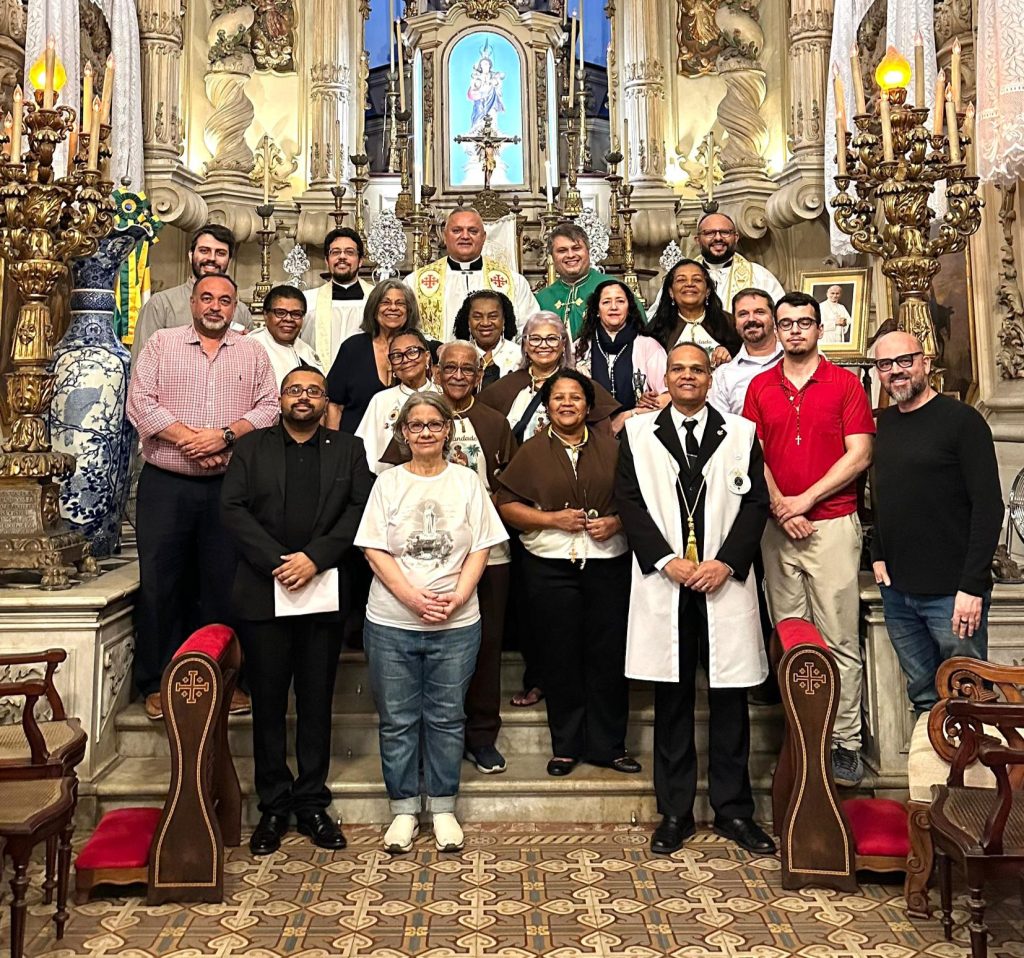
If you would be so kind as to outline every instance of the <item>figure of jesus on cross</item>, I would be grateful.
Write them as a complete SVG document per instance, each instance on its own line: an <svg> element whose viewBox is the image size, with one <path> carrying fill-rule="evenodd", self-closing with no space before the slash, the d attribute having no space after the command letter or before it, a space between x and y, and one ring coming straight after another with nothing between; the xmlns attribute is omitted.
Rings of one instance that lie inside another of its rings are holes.
<svg viewBox="0 0 1024 958"><path fill-rule="evenodd" d="M491 178L497 166L497 153L504 144L518 144L522 139L518 136L509 137L501 135L494 130L491 115L487 114L484 119L480 132L475 135L457 135L453 141L459 144L468 143L474 144L477 156L482 166L484 178L483 190L491 190Z"/></svg>

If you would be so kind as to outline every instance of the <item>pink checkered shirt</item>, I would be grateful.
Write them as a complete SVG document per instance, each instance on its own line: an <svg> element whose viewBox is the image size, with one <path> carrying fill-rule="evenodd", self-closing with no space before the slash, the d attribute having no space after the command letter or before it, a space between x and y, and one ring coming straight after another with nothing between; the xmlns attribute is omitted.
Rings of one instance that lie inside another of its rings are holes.
<svg viewBox="0 0 1024 958"><path fill-rule="evenodd" d="M158 330L146 344L133 365L127 404L128 416L140 435L144 459L156 467L184 475L209 476L221 473L226 469L204 469L184 456L173 443L156 437L158 433L177 422L197 429L214 428L221 429L243 418L259 429L272 425L279 416L277 381L266 352L259 344L246 341L245 337L228 329L212 361L206 356L195 328L191 325Z"/></svg>

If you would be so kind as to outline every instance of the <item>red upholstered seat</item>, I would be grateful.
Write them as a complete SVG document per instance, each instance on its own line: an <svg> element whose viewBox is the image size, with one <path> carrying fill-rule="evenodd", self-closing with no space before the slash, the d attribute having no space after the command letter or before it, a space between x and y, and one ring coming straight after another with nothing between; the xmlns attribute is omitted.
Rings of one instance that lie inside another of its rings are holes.
<svg viewBox="0 0 1024 958"><path fill-rule="evenodd" d="M75 863L77 870L132 868L144 868L148 865L152 840L162 811L159 807L137 807L113 810L105 815L77 857Z"/></svg>
<svg viewBox="0 0 1024 958"><path fill-rule="evenodd" d="M844 801L841 806L853 833L856 855L861 856L906 858L910 851L907 808L901 803L892 799L869 798L857 798Z"/></svg>
<svg viewBox="0 0 1024 958"><path fill-rule="evenodd" d="M777 623L775 630L777 634L781 648L785 652L799 645L812 645L823 648L828 648L826 643L815 626L810 622L803 619L794 617L781 620Z"/></svg>
<svg viewBox="0 0 1024 958"><path fill-rule="evenodd" d="M210 624L199 629L190 636L178 649L174 655L175 659L187 654L197 652L205 654L215 661L219 662L234 637L233 629L221 624Z"/></svg>

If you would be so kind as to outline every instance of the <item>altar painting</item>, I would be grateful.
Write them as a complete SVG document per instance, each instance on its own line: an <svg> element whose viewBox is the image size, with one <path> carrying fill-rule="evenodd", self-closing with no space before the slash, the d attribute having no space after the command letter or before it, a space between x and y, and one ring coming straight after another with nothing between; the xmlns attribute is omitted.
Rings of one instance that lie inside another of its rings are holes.
<svg viewBox="0 0 1024 958"><path fill-rule="evenodd" d="M522 91L522 63L517 49L505 36L491 31L479 31L466 35L453 45L448 61L447 100L449 107L448 152L448 179L452 187L481 187L484 183L484 163L494 163L490 179L493 187L525 185L524 173ZM520 138L518 143L505 142L489 156L473 142L456 142L456 137L475 137L480 135L489 117L492 136L499 138Z"/></svg>

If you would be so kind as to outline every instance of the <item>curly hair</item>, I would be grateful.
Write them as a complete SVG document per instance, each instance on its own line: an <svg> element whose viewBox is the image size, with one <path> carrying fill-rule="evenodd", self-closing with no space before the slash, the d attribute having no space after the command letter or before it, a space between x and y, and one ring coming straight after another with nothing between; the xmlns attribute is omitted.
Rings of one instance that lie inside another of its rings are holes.
<svg viewBox="0 0 1024 958"><path fill-rule="evenodd" d="M640 335L649 336L653 334L647 329L644 317L631 290L622 281L615 279L607 279L598 285L588 299L585 315L577 342L577 361L583 360L589 352L590 346L600 323L599 306L601 295L607 287L618 286L626 296L628 304L625 326L638 329Z"/></svg>
<svg viewBox="0 0 1024 958"><path fill-rule="evenodd" d="M503 315L503 338L514 341L517 335L516 319L513 304L508 296L500 292L488 289L475 291L468 294L459 309L454 321L453 330L453 338L463 340L473 341L469 323L469 315L475 303L481 300L488 299L497 301L501 307Z"/></svg>
<svg viewBox="0 0 1024 958"><path fill-rule="evenodd" d="M679 268L686 265L696 266L702 271L708 291L705 303L705 327L718 343L735 353L740 345L740 340L729 315L724 309L716 290L716 286L705 264L693 259L682 258L666 274L662 286L658 308L648 327L648 333L653 336L668 350L675 344L668 341L678 324L678 310L671 293L674 278Z"/></svg>
<svg viewBox="0 0 1024 958"><path fill-rule="evenodd" d="M584 395L587 406L588 412L592 410L596 401L596 391L592 380L576 370L566 368L558 371L544 382L540 391L540 397L542 405L547 408L550 402L555 383L561 380L571 380L579 384Z"/></svg>

